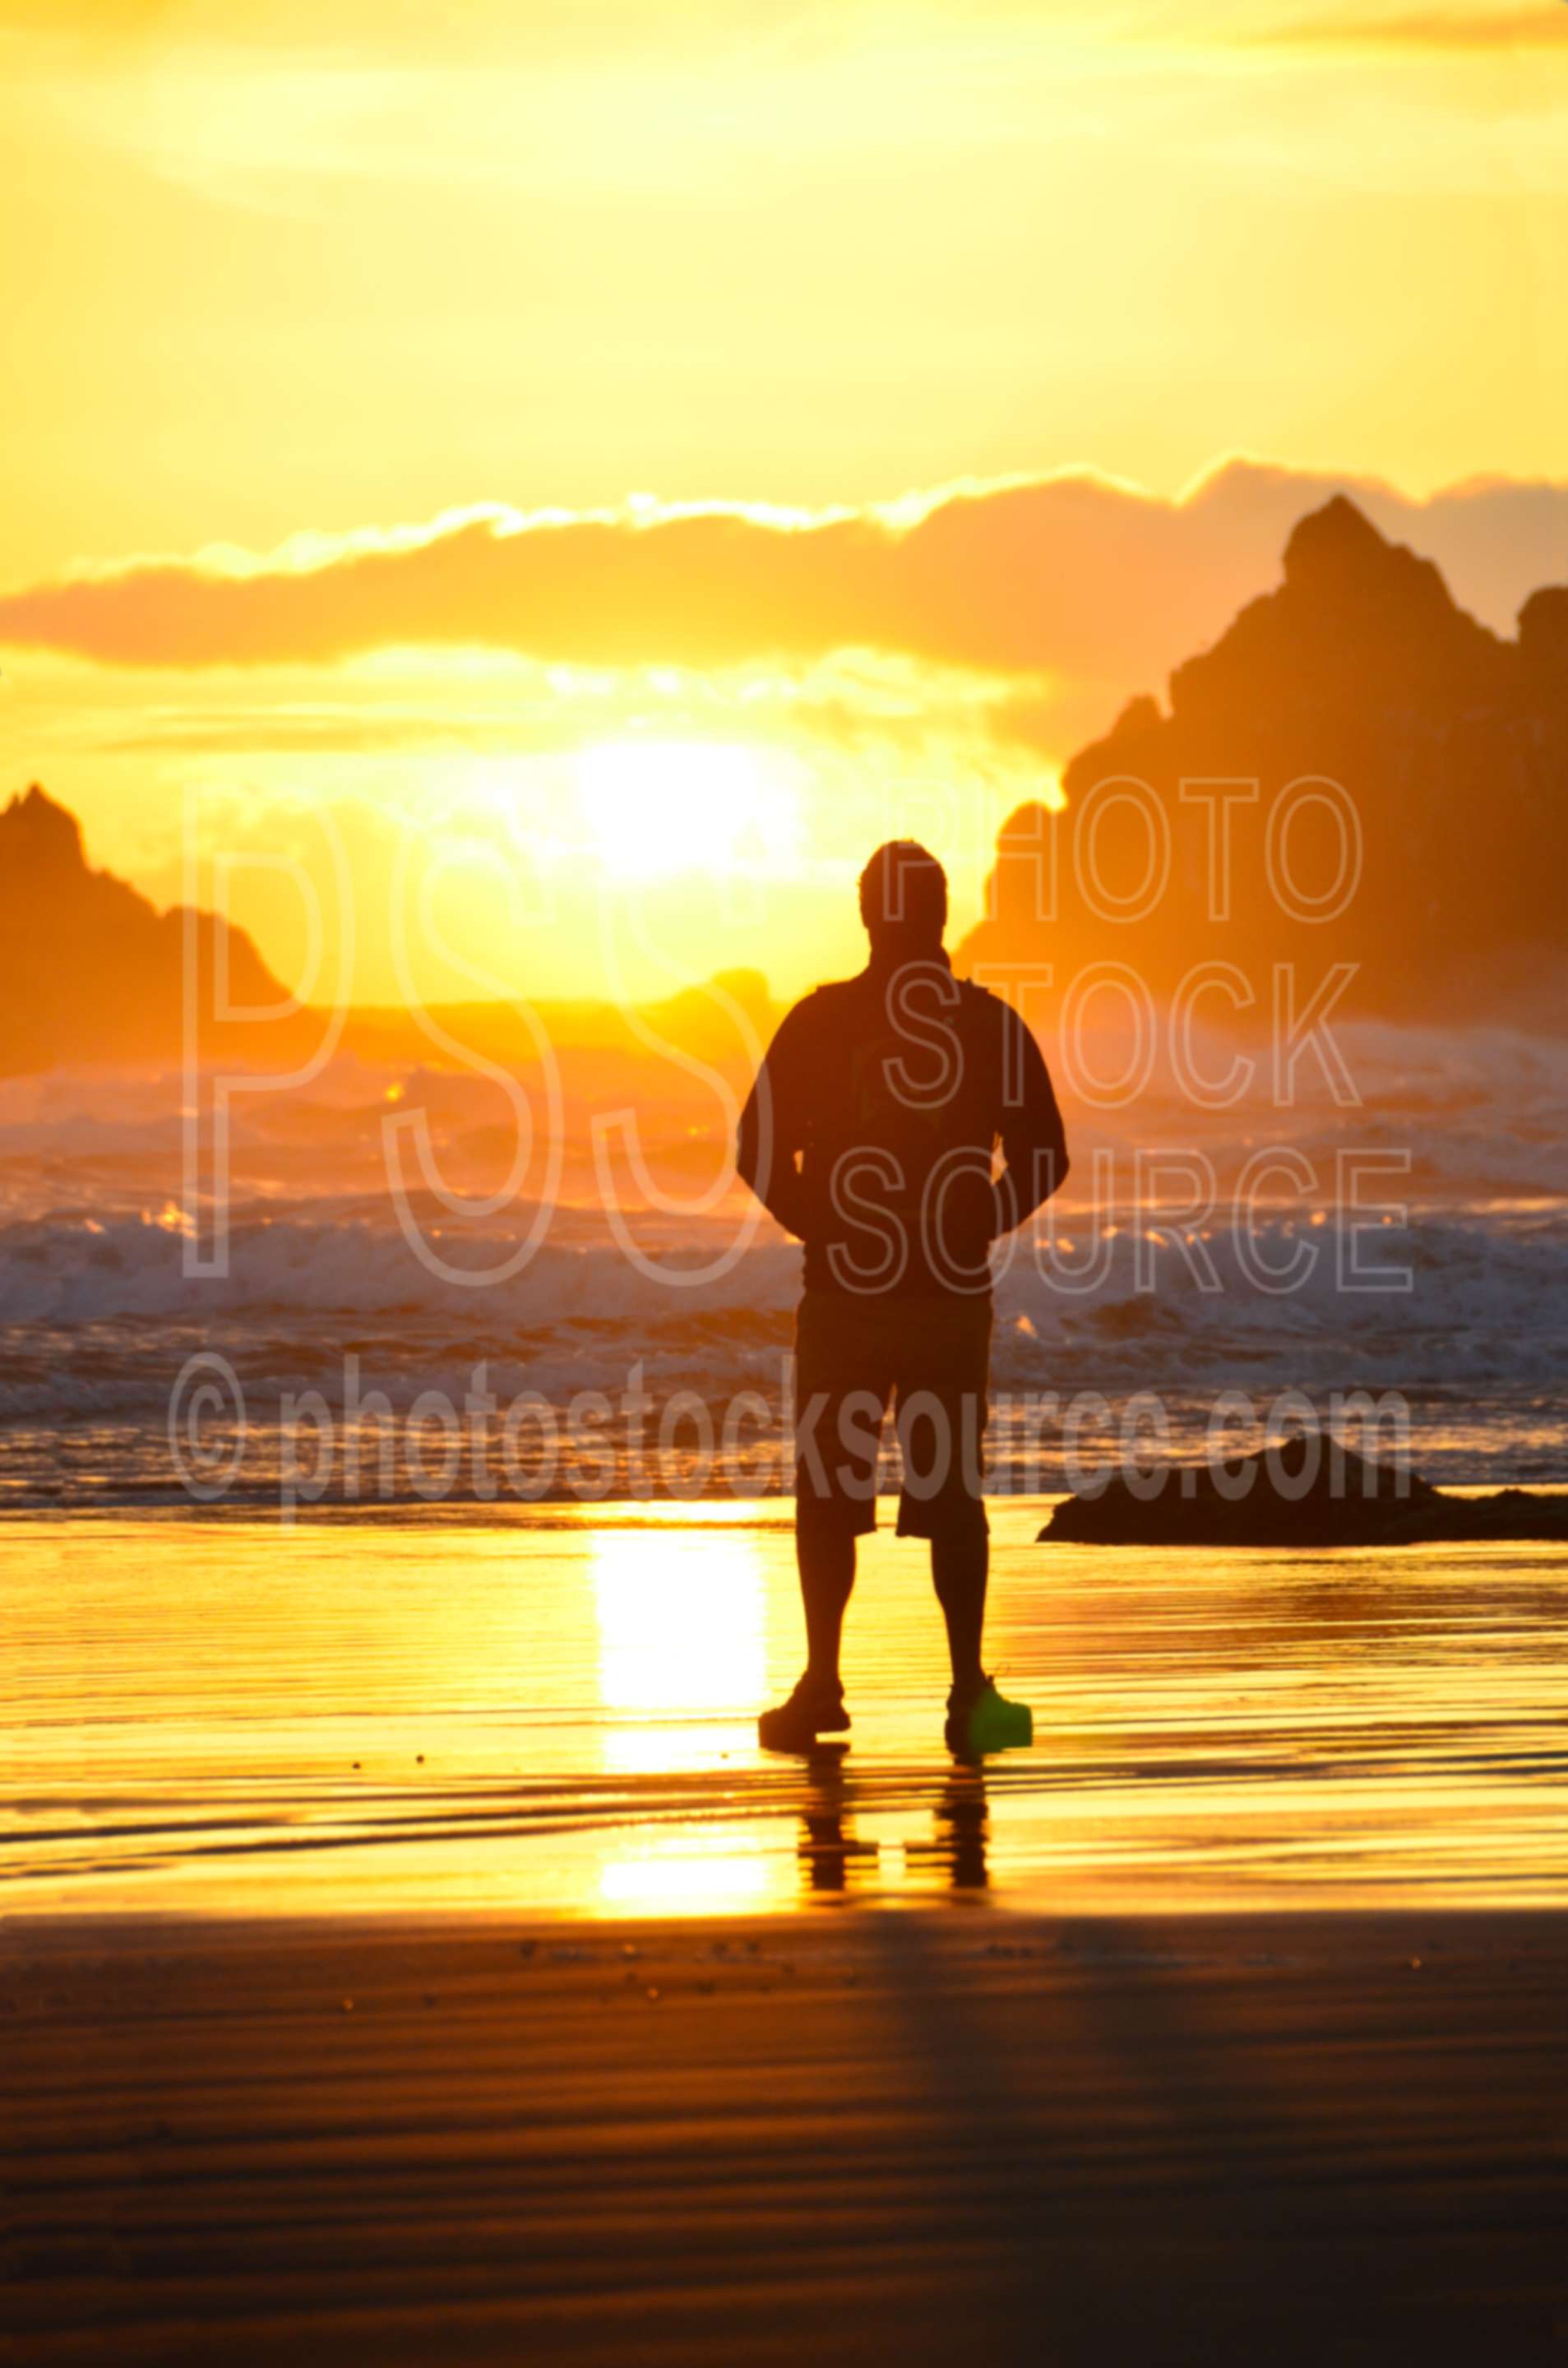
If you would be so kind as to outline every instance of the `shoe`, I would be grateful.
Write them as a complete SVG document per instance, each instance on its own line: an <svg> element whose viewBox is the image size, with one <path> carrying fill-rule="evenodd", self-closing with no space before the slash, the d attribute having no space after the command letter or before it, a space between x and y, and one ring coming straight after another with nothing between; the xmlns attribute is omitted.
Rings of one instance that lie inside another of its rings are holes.
<svg viewBox="0 0 1568 2368"><path fill-rule="evenodd" d="M845 1707L841 1687L824 1689L803 1676L784 1703L763 1713L758 1719L758 1736L762 1748L793 1753L809 1750L820 1735L841 1733L850 1728L850 1718Z"/></svg>
<svg viewBox="0 0 1568 2368"><path fill-rule="evenodd" d="M1028 1747L1033 1741L1032 1713L1028 1706L1002 1696L991 1678L984 1678L979 1690L960 1696L956 1689L949 1693L944 1734L948 1748L959 1758L977 1758L1001 1749Z"/></svg>

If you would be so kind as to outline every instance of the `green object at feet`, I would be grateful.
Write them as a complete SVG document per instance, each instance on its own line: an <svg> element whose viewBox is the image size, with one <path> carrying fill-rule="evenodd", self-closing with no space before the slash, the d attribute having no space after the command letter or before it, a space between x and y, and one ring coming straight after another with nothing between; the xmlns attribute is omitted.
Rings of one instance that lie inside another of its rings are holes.
<svg viewBox="0 0 1568 2368"><path fill-rule="evenodd" d="M960 1758L979 1758L1000 1750L1030 1746L1033 1739L1032 1713L1027 1705L1004 1698L991 1679L984 1679L979 1690L963 1696L950 1693L944 1733L949 1748Z"/></svg>

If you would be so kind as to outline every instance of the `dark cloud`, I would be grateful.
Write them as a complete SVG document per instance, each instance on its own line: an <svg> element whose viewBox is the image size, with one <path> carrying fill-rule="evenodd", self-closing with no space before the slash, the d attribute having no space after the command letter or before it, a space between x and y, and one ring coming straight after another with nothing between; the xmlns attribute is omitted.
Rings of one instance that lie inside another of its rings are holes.
<svg viewBox="0 0 1568 2368"><path fill-rule="evenodd" d="M142 562L0 595L0 643L141 668L321 664L393 645L490 645L542 661L596 666L803 664L857 646L1053 685L1052 697L1069 702L1091 685L1156 688L1177 658L1221 631L1239 602L1270 579L1290 527L1335 490L1349 489L1381 529L1439 563L1460 600L1503 629L1531 588L1562 571L1568 546L1568 487L1474 484L1414 503L1385 487L1234 462L1177 503L1083 474L950 494L904 525L863 511L788 525L763 512L727 507L526 523L503 516L462 518L421 537L358 538L308 568L278 562L235 575L193 561Z"/></svg>

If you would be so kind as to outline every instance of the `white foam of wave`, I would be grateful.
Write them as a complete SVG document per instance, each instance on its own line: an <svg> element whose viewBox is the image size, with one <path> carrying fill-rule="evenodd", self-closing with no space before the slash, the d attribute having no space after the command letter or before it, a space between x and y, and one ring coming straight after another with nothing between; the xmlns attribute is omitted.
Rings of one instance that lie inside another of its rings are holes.
<svg viewBox="0 0 1568 2368"><path fill-rule="evenodd" d="M800 1251L778 1236L760 1242L713 1280L663 1279L631 1263L602 1226L577 1218L515 1278L469 1290L429 1271L382 1212L305 1211L237 1217L224 1278L188 1277L178 1223L77 1218L26 1221L0 1228L0 1325L6 1342L0 1411L13 1418L147 1404L193 1344L216 1344L276 1389L305 1384L353 1349L378 1387L449 1387L483 1357L512 1385L556 1395L613 1385L640 1360L651 1377L719 1395L749 1383L787 1341L800 1280ZM1568 1370L1568 1220L1556 1212L1425 1212L1406 1226L1350 1227L1276 1214L1247 1237L1211 1224L1199 1245L1177 1232L1142 1241L1124 1224L1099 1238L1092 1219L1074 1225L1064 1273L1020 1250L998 1281L995 1367L998 1385L1105 1388L1387 1385L1453 1388L1484 1383L1545 1391ZM665 1226L658 1248L671 1262L710 1253L722 1235L720 1223ZM1354 1262L1408 1272L1408 1288L1349 1286ZM1259 1276L1305 1253L1312 1266L1298 1288L1277 1293ZM518 1230L497 1225L480 1247L493 1257Z"/></svg>

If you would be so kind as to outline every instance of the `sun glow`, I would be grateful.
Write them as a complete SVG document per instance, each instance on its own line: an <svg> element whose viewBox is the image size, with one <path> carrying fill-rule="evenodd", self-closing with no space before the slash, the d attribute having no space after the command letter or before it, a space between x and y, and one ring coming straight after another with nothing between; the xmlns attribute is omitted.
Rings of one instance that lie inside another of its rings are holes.
<svg viewBox="0 0 1568 2368"><path fill-rule="evenodd" d="M715 742L624 739L588 746L575 759L579 800L603 862L619 874L647 878L685 871L730 871L755 868L773 873L793 868L800 833L800 808L795 784L780 760L745 746Z"/></svg>
<svg viewBox="0 0 1568 2368"><path fill-rule="evenodd" d="M754 1538L724 1530L710 1534L641 1529L606 1531L594 1540L594 1596L599 1639L598 1695L608 1718L603 1742L606 1766L619 1772L661 1772L710 1765L755 1738L753 1703L765 1697L767 1677L763 1570Z"/></svg>

